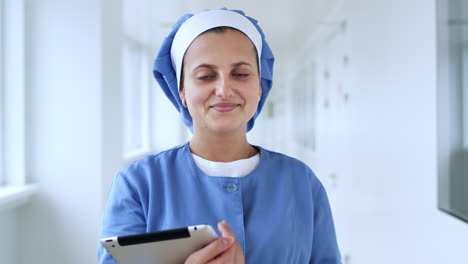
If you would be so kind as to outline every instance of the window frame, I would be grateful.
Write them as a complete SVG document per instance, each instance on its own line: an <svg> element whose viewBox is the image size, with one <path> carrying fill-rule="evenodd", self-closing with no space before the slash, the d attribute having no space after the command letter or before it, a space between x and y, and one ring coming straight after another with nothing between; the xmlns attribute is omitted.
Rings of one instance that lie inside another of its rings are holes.
<svg viewBox="0 0 468 264"><path fill-rule="evenodd" d="M5 106L4 99L4 83L3 79L4 57L4 29L3 31L4 23L4 13L3 11L4 1L0 0L0 186L5 185L4 154L4 104Z"/></svg>
<svg viewBox="0 0 468 264"><path fill-rule="evenodd" d="M8 65L8 67L3 66L0 70L1 72L0 87L1 91L0 134L0 146L2 165L0 173L1 175L1 187L22 186L26 185L26 88L25 37L26 33L25 26L25 4L24 0L0 0L2 16L1 29L1 65Z"/></svg>
<svg viewBox="0 0 468 264"><path fill-rule="evenodd" d="M39 188L38 184L27 183L27 179L26 174L27 170L26 153L26 121L27 117L26 92L26 43L25 39L26 33L26 13L24 0L0 0L0 18L1 22L0 27L0 50L1 54L0 61L0 140L0 157L2 164L0 168L0 210L5 210L17 207L29 201L30 197L38 192Z"/></svg>
<svg viewBox="0 0 468 264"><path fill-rule="evenodd" d="M134 64L124 61L122 62L122 86L123 124L123 159L129 161L135 158L145 155L151 151L151 101L152 95L151 88L151 71L149 70L151 66L151 62L149 49L142 43L128 36L125 36L122 47L122 59L125 60L126 56L125 52L130 52L126 55L134 55L130 60L135 60L138 64L135 70L124 68ZM133 101L128 103L126 93L130 92L133 86L138 86L140 90L139 96L132 97ZM139 127L135 127L126 120L133 117L140 119ZM132 140L129 134L136 136L139 144L133 145L129 144ZM131 107L139 106L138 111L129 111ZM132 83L127 83L126 77L130 77L130 82L135 81ZM133 77L129 75L134 74ZM131 104L130 106L126 104Z"/></svg>

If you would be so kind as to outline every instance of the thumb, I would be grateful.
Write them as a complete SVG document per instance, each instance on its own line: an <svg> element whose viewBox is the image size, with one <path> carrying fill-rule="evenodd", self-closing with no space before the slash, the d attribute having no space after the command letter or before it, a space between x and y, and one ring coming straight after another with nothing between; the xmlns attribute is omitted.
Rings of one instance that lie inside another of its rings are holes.
<svg viewBox="0 0 468 264"><path fill-rule="evenodd" d="M234 233L231 229L227 222L224 220L218 223L218 229L222 236L225 237L234 237L235 239L235 235Z"/></svg>

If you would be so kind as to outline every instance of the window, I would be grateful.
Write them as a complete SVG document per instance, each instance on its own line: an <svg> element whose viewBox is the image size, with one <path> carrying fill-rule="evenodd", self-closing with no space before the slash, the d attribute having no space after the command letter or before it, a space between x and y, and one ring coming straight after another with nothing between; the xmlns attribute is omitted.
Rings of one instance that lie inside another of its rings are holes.
<svg viewBox="0 0 468 264"><path fill-rule="evenodd" d="M24 0L0 0L0 209L9 208L20 205L27 201L30 196L37 192L38 187L33 184L26 184L26 131L25 76L25 15Z"/></svg>
<svg viewBox="0 0 468 264"><path fill-rule="evenodd" d="M17 186L26 184L25 139L25 76L25 44L24 37L25 33L24 18L24 1L6 0L0 0L0 87L0 165L0 181L3 186Z"/></svg>
<svg viewBox="0 0 468 264"><path fill-rule="evenodd" d="M464 0L439 0L437 9L438 67L438 158L439 178L438 205L440 209L468 223L468 175L468 2Z"/></svg>
<svg viewBox="0 0 468 264"><path fill-rule="evenodd" d="M150 99L151 65L147 50L144 45L127 37L123 44L123 77L123 92L124 138L124 158L129 159L142 155L150 151Z"/></svg>
<svg viewBox="0 0 468 264"><path fill-rule="evenodd" d="M4 108L3 110L5 104L4 99L3 86L3 70L4 62L3 49L4 51L3 44L3 20L4 16L3 9L3 2L4 1L0 0L0 186L5 184L4 174L5 176L4 169L4 145L3 141L4 137L3 135L4 125L3 127L4 121Z"/></svg>

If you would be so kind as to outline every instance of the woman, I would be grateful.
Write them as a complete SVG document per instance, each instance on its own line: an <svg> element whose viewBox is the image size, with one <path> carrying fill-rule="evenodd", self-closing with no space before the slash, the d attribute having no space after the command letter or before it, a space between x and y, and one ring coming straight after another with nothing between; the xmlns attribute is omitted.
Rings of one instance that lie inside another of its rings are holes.
<svg viewBox="0 0 468 264"><path fill-rule="evenodd" d="M189 257L185 263L341 263L330 208L325 190L310 168L298 160L249 144L245 133L253 128L255 119L261 110L272 84L273 56L262 32L255 20L245 16L243 12L222 9L204 11L193 16L187 14L177 22L169 36L164 41L153 66L154 76L168 97L181 114L184 122L194 132L190 142L160 153L147 156L131 164L118 173L110 191L102 228L101 237L149 232L205 223L218 227L221 237ZM115 263L101 246L99 253L100 263Z"/></svg>

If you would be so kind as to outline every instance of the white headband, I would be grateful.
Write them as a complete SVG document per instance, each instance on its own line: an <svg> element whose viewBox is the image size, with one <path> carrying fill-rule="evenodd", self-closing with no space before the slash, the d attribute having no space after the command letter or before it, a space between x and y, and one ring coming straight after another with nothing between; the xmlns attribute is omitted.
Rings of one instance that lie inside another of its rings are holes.
<svg viewBox="0 0 468 264"><path fill-rule="evenodd" d="M181 25L174 38L171 48L171 59L177 78L177 84L179 88L180 83L182 63L185 52L194 39L207 30L218 27L232 27L242 32L249 37L255 46L257 53L260 70L260 59L262 51L262 39L259 32L252 22L242 15L236 12L225 10L208 10L199 13L191 17Z"/></svg>

